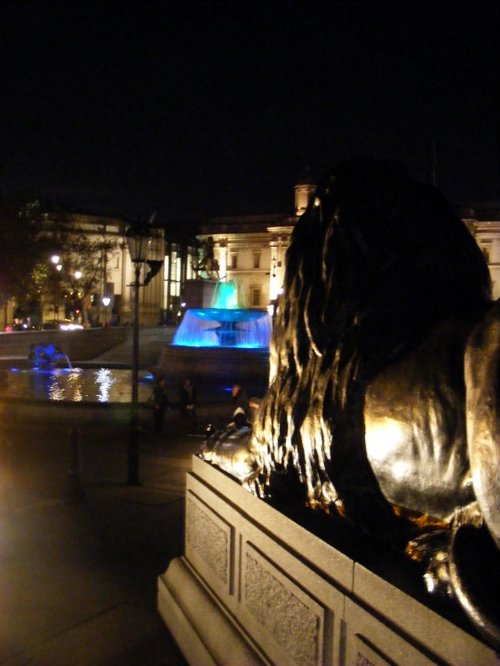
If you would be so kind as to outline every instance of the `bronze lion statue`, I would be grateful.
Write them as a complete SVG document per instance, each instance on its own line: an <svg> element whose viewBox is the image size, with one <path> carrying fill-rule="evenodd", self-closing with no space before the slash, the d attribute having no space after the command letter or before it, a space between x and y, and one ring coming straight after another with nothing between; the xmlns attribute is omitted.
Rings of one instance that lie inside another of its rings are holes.
<svg viewBox="0 0 500 666"><path fill-rule="evenodd" d="M491 299L489 271L483 256L468 229L437 189L412 179L400 165L362 159L338 166L318 187L314 199L296 225L287 254L284 292L277 309L270 352L270 380L250 435L246 432L227 443L222 435L207 440L200 455L239 479L249 490L264 498L295 487L310 507L340 516L354 525L398 547L425 564L427 589L456 597L482 635L498 649L500 645L498 590L500 531L500 305ZM476 581L485 579L484 590Z"/></svg>

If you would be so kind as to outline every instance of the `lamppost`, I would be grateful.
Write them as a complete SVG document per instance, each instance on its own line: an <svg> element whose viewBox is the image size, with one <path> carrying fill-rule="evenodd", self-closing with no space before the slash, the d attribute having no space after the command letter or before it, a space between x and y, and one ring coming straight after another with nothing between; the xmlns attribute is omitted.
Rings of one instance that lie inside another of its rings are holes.
<svg viewBox="0 0 500 666"><path fill-rule="evenodd" d="M134 265L134 282L133 335L132 374L131 410L130 417L128 459L128 485L140 485L139 470L139 442L138 393L139 340L139 298L140 276L142 265L146 261L149 245L151 241L151 233L145 225L138 222L130 226L125 233L131 258Z"/></svg>
<svg viewBox="0 0 500 666"><path fill-rule="evenodd" d="M59 279L57 275L55 279L54 290L54 318L53 316L54 323L54 327L56 327L56 323L59 307L58 302L58 283ZM62 265L60 262L60 256L58 255L51 256L51 261L54 265L57 271L60 272L62 269Z"/></svg>
<svg viewBox="0 0 500 666"><path fill-rule="evenodd" d="M73 272L74 282L72 289L72 316L74 320L78 323L82 323L82 314L81 299L82 295L80 281L82 278L82 274L81 270L77 269Z"/></svg>
<svg viewBox="0 0 500 666"><path fill-rule="evenodd" d="M109 296L103 296L102 299L102 303L104 307L104 327L106 330L108 323L108 306L110 305L111 299Z"/></svg>

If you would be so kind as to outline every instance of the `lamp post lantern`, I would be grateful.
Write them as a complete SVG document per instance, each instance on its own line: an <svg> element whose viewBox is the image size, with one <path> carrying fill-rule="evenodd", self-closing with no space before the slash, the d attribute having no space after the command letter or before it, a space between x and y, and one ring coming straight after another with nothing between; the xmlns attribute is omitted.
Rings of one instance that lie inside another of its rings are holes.
<svg viewBox="0 0 500 666"><path fill-rule="evenodd" d="M128 462L128 485L140 485L139 466L139 442L138 393L139 340L139 298L140 276L142 265L146 260L151 237L149 229L143 225L135 224L127 229L126 235L130 256L134 266L134 282L133 333L132 376L131 411L130 416Z"/></svg>
<svg viewBox="0 0 500 666"><path fill-rule="evenodd" d="M108 296L103 296L101 300L104 307L104 328L106 329L108 326L108 306L109 306L111 302L111 298Z"/></svg>
<svg viewBox="0 0 500 666"><path fill-rule="evenodd" d="M55 329L58 315L59 308L58 297L58 284L59 278L56 272L54 279L54 302L53 323ZM60 262L60 256L56 254L51 256L51 261L55 268L58 273L60 273L62 269L62 265Z"/></svg>

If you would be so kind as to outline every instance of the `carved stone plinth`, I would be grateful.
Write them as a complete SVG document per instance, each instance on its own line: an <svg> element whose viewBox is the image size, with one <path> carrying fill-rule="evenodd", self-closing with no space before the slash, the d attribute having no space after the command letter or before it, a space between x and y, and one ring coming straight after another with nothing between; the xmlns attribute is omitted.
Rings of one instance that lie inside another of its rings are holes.
<svg viewBox="0 0 500 666"><path fill-rule="evenodd" d="M275 664L287 666L304 666L408 664L499 665L500 661L492 650L472 634L443 617L405 592L319 538L267 504L251 495L223 473L194 456L192 469L187 478L185 555L171 562L166 572L158 580L158 610L189 663L197 666L208 664L244 665L249 664Z"/></svg>

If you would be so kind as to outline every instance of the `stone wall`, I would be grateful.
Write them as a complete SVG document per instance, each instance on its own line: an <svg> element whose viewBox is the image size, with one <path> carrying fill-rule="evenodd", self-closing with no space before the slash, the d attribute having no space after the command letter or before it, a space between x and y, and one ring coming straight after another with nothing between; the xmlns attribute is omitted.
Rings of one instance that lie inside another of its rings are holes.
<svg viewBox="0 0 500 666"><path fill-rule="evenodd" d="M95 329L68 331L51 330L43 331L32 331L8 333L0 333L0 358L5 359L11 358L27 359L31 345L53 343L61 349L72 360L84 361L93 359L100 354L132 337L132 328Z"/></svg>
<svg viewBox="0 0 500 666"><path fill-rule="evenodd" d="M158 581L158 610L190 664L239 664L271 664L291 666L362 666L437 664L491 666L500 664L496 654L470 630L451 621L418 599L401 585L375 572L372 567L318 538L315 534L249 493L222 472L193 456L193 468L187 478L185 548L184 556L173 560ZM397 581L399 574L396 563L391 574Z"/></svg>

